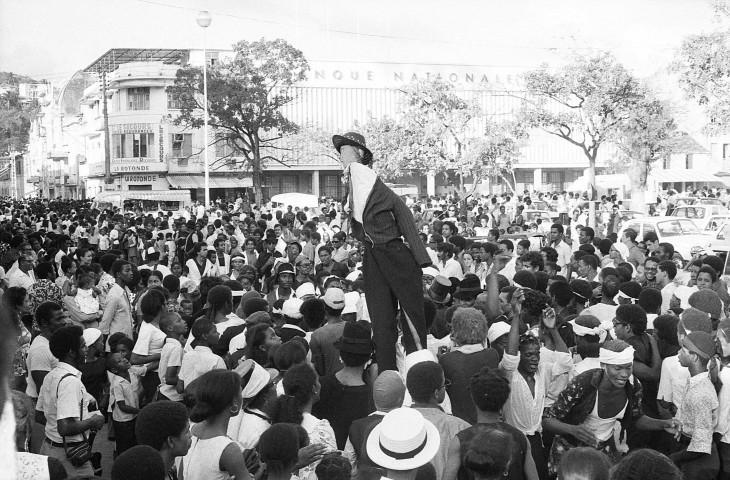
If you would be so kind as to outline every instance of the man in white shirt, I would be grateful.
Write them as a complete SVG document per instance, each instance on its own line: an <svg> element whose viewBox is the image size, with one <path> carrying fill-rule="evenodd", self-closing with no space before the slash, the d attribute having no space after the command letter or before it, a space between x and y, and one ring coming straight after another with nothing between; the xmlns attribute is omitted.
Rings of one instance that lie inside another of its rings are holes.
<svg viewBox="0 0 730 480"><path fill-rule="evenodd" d="M552 246L558 253L558 259L557 264L561 269L561 273L566 279L570 278L569 273L569 268L568 266L571 260L572 250L570 246L564 240L564 229L562 224L553 224L550 229L550 235Z"/></svg>
<svg viewBox="0 0 730 480"><path fill-rule="evenodd" d="M8 287L21 287L27 290L36 282L33 272L33 263L31 259L21 256L18 260L18 268L13 271L8 277Z"/></svg>
<svg viewBox="0 0 730 480"><path fill-rule="evenodd" d="M453 259L454 249L454 245L448 242L445 242L437 246L438 265L441 275L447 278L456 278L460 280L463 278L463 271L460 263Z"/></svg>
<svg viewBox="0 0 730 480"><path fill-rule="evenodd" d="M661 286L662 303L661 308L661 314L665 314L669 312L670 306L670 302L678 285L674 282L677 272L676 264L668 260L664 260L658 264L657 268L656 279L657 283Z"/></svg>

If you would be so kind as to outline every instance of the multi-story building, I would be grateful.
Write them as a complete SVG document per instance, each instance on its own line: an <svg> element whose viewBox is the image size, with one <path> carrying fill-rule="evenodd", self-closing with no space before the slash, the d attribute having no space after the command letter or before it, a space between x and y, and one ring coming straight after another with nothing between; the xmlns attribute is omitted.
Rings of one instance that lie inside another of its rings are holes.
<svg viewBox="0 0 730 480"><path fill-rule="evenodd" d="M174 49L112 49L93 62L60 89L46 83L33 92L41 106L31 128L31 142L24 169L32 186L25 190L49 196L93 197L104 191L160 192L174 190L189 192L193 200L204 199L204 149L209 144L211 198L231 200L240 194L253 194L251 173L242 168L242 158L230 158L230 148L215 139L214 131L206 143L202 130L172 124L179 111L179 104L165 90L174 83L177 70L184 65L212 64L232 55L231 51L208 51L205 59L202 50ZM441 78L454 83L461 94L475 99L484 111L495 118L510 118L519 107L520 98L519 71L476 67L312 62L308 82L291 90L296 100L283 108L283 114L303 127L334 133L351 130L371 117L397 116L402 85L416 78ZM584 174L588 164L581 150L547 133L532 132L514 169L514 189L518 192L525 190L562 190ZM342 195L340 175L341 168L335 157L314 153L318 150L303 148L281 158L281 162L269 161L264 165L263 184L266 199L278 193L297 192L336 197ZM423 194L443 193L458 182L452 173L436 175L414 175L393 181L416 185ZM508 191L512 188L502 178L476 179L481 190ZM702 159L703 168L708 168L724 150L713 143L711 156L692 150L687 158ZM107 100L109 166L110 183L106 183L106 139L103 110L103 91ZM604 148L598 159L599 172L611 154L610 148ZM674 155L663 168L675 169L674 162L682 162Z"/></svg>

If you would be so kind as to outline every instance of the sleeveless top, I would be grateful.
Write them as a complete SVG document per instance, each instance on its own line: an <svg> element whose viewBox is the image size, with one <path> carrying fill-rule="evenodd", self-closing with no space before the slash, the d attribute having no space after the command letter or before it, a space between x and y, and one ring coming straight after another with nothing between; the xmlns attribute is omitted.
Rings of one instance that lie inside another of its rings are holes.
<svg viewBox="0 0 730 480"><path fill-rule="evenodd" d="M199 439L193 435L191 446L187 454L183 458L183 475L186 480L228 480L231 476L226 472L220 470L220 458L225 448L234 441L226 436L220 436L209 439Z"/></svg>
<svg viewBox="0 0 730 480"><path fill-rule="evenodd" d="M601 418L598 413L598 395L596 395L596 399L593 410L584 421L582 424L591 429L598 441L603 442L607 441L612 437L616 420L622 419L625 413L628 402L627 400L622 409L614 416L607 418Z"/></svg>

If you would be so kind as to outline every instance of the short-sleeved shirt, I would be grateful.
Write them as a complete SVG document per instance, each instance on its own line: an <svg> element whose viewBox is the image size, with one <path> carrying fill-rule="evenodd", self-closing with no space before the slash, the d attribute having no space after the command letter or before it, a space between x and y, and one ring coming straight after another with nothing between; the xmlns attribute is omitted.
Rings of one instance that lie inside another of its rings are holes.
<svg viewBox="0 0 730 480"><path fill-rule="evenodd" d="M179 374L179 379L183 381L186 387L197 378L210 371L216 369L226 369L225 363L221 357L213 353L209 347L198 345L191 351L186 353L183 358L181 368Z"/></svg>
<svg viewBox="0 0 730 480"><path fill-rule="evenodd" d="M38 335L31 343L27 356L26 362L28 374L27 381L26 394L32 398L37 398L39 387L35 385L31 372L36 371L42 371L49 372L58 366L59 362L51 353L49 345L49 340L42 335Z"/></svg>
<svg viewBox="0 0 730 480"><path fill-rule="evenodd" d="M138 377L131 369L129 372L130 381L118 375L111 375L110 398L110 403L114 402L112 418L118 422L127 422L133 420L138 414L122 412L117 403L122 400L128 407L139 408L139 388L140 386Z"/></svg>
<svg viewBox="0 0 730 480"><path fill-rule="evenodd" d="M151 355L161 353L167 336L157 327L147 322L143 321L141 324L137 341L134 346L132 353L143 356Z"/></svg>
<svg viewBox="0 0 730 480"><path fill-rule="evenodd" d="M178 393L175 385L167 385L165 377L168 367L182 367L183 351L182 346L178 340L173 338L167 338L161 354L158 372L160 380L160 393L172 401L179 401L183 399L183 395Z"/></svg>
<svg viewBox="0 0 730 480"><path fill-rule="evenodd" d="M677 355L667 357L662 361L661 375L658 390L657 399L672 403L678 408L682 403L690 377L689 369L680 365Z"/></svg>
<svg viewBox="0 0 730 480"><path fill-rule="evenodd" d="M44 413L46 419L45 434L52 441L62 443L64 438L58 433L57 424L58 419L72 419L83 420L89 418L89 405L96 402L86 390L81 380L81 372L74 367L64 362L60 362L45 378L39 394L37 409ZM82 434L66 436L66 442L79 442L84 440ZM67 373L71 375L64 378Z"/></svg>

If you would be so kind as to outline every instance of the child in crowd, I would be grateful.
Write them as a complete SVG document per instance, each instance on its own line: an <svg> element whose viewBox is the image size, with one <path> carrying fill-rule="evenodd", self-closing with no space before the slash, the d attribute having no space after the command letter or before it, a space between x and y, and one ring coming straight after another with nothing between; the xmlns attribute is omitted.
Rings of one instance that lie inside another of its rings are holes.
<svg viewBox="0 0 730 480"><path fill-rule="evenodd" d="M112 411L116 444L115 454L119 455L137 444L135 434L135 423L139 408L139 399L141 392L139 378L135 373L130 371L131 364L121 353L111 353L107 359L107 369L112 374L110 392L110 407Z"/></svg>
<svg viewBox="0 0 730 480"><path fill-rule="evenodd" d="M193 313L193 302L188 299L184 299L179 302L179 313L180 315L187 325L191 325L193 321L192 317Z"/></svg>
<svg viewBox="0 0 730 480"><path fill-rule="evenodd" d="M99 312L100 306L97 293L94 291L95 277L92 273L80 275L78 287L76 290L75 300L80 310L86 314L94 314Z"/></svg>
<svg viewBox="0 0 730 480"><path fill-rule="evenodd" d="M98 247L101 252L109 250L110 246L110 239L108 233L108 228L103 226L100 230L99 241Z"/></svg>
<svg viewBox="0 0 730 480"><path fill-rule="evenodd" d="M181 363L179 374L179 380L177 386L177 392L182 394L186 386L202 375L214 369L226 369L226 365L223 359L212 352L211 347L217 345L220 335L214 323L206 318L202 317L195 321L191 330L191 334L194 339L191 344L193 349L185 354Z"/></svg>
<svg viewBox="0 0 730 480"><path fill-rule="evenodd" d="M690 378L687 391L675 418L678 440L684 449L669 456L680 468L686 480L716 479L720 468L720 462L716 446L713 440L713 434L718 422L718 398L708 373L708 363L714 355L716 348L714 339L710 334L700 331L688 333L681 341L681 349L679 355L679 363L690 370Z"/></svg>
<svg viewBox="0 0 730 480"><path fill-rule="evenodd" d="M170 266L175 258L176 248L175 242L173 236L171 232L168 232L165 236L164 249L166 261L166 266L169 262Z"/></svg>
<svg viewBox="0 0 730 480"><path fill-rule="evenodd" d="M161 354L158 371L160 379L159 400L182 401L184 396L176 390L179 380L179 374L182 363L183 355L183 349L180 340L187 330L187 325L178 313L169 312L162 315L160 322L160 328L166 335L166 339Z"/></svg>

